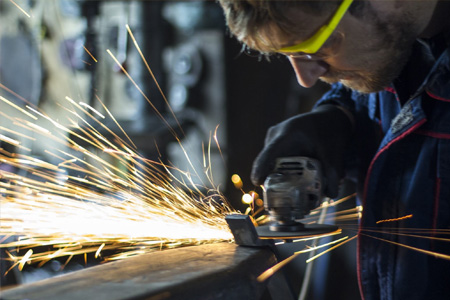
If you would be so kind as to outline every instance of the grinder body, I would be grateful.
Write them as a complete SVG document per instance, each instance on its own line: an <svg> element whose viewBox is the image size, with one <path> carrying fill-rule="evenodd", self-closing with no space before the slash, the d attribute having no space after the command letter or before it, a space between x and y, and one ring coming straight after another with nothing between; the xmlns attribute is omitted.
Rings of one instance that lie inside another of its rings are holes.
<svg viewBox="0 0 450 300"><path fill-rule="evenodd" d="M269 214L272 221L273 221L269 227L271 231L284 232L292 232L304 230L304 224L297 221L305 216L313 209L318 207L323 199L322 190L322 175L319 161L306 157L285 157L276 159L276 165L273 173L269 174L264 183L264 205Z"/></svg>

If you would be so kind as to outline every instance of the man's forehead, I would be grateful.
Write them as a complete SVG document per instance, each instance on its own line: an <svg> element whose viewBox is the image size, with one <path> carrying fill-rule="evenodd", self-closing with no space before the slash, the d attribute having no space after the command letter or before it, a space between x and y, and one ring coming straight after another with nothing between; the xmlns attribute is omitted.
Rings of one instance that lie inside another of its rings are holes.
<svg viewBox="0 0 450 300"><path fill-rule="evenodd" d="M310 35L315 32L321 27L329 20L332 15L332 13L328 11L318 12L313 13L307 10L299 8L295 8L285 12L286 16L292 23L292 28L290 28L289 33L300 35ZM307 36L304 37L307 38Z"/></svg>
<svg viewBox="0 0 450 300"><path fill-rule="evenodd" d="M271 44L275 49L274 50L300 42L308 38L320 29L320 27L324 25L330 17L330 13L326 11L322 13L312 13L309 11L298 7L294 7L288 11L284 12L285 16L289 21L289 23L285 23L281 25L275 20L272 22L266 24L262 27L258 29L258 34L265 44ZM250 48L253 45L249 44Z"/></svg>

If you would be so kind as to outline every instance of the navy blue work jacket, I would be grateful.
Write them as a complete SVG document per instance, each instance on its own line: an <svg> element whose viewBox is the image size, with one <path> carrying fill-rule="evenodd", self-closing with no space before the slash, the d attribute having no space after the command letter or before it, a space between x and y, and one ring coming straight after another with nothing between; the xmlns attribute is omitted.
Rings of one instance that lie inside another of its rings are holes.
<svg viewBox="0 0 450 300"><path fill-rule="evenodd" d="M450 259L436 256L435 252L450 256L450 243L438 239L450 237L450 48L444 38L426 42L417 41L411 59L397 80L386 90L370 94L362 94L349 90L337 83L317 104L330 103L344 106L355 115L355 130L353 142L348 152L347 175L356 179L358 187L358 199L364 207L358 235L358 276L362 298L366 300L417 300L450 299ZM401 221L378 222L401 217L406 217Z"/></svg>

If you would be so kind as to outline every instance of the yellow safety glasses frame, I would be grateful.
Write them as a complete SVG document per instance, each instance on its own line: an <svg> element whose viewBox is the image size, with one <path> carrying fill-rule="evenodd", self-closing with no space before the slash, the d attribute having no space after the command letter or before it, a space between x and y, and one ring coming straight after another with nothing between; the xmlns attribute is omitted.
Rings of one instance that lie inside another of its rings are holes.
<svg viewBox="0 0 450 300"><path fill-rule="evenodd" d="M343 0L343 1L331 19L330 22L322 26L313 36L306 40L298 44L291 46L282 48L277 51L283 53L294 53L301 52L307 54L313 54L317 52L323 45L334 31L353 1L354 0Z"/></svg>

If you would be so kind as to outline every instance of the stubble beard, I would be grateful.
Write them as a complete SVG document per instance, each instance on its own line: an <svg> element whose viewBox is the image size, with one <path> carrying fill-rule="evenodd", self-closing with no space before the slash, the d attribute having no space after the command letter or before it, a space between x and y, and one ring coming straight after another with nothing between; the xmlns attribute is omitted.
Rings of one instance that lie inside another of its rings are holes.
<svg viewBox="0 0 450 300"><path fill-rule="evenodd" d="M411 44L400 50L393 49L382 59L380 64L373 66L369 66L370 70L356 71L346 71L330 70L325 76L320 78L321 80L330 84L340 82L345 86L353 90L363 93L371 93L383 90L390 85L395 78L397 78L403 68L406 64L411 54ZM375 59L374 62L381 61Z"/></svg>
<svg viewBox="0 0 450 300"><path fill-rule="evenodd" d="M393 22L390 24L377 20L377 35L384 38L370 47L373 55L362 54L361 58L355 57L355 65L361 66L360 70L354 71L344 71L331 68L324 76L320 78L323 82L332 83L341 82L344 86L362 93L371 93L383 90L391 84L395 78L397 78L408 61L412 51L412 46L416 38L415 34L407 22Z"/></svg>

